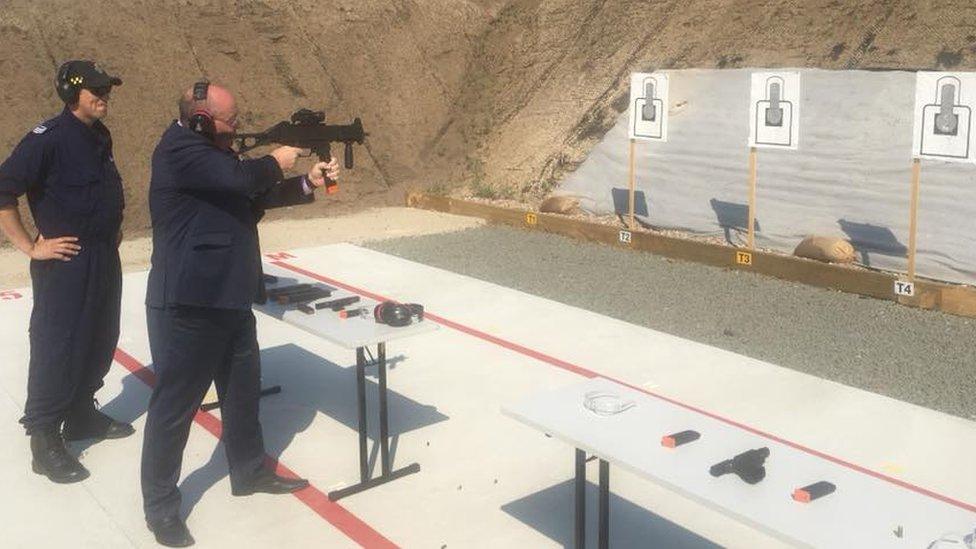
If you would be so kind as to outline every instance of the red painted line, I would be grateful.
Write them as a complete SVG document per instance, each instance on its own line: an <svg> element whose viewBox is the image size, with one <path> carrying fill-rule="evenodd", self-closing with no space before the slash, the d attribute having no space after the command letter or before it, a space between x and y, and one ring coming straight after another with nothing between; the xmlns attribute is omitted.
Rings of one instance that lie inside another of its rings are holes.
<svg viewBox="0 0 976 549"><path fill-rule="evenodd" d="M16 290L4 290L0 292L0 300L5 301L21 299L24 296Z"/></svg>
<svg viewBox="0 0 976 549"><path fill-rule="evenodd" d="M366 548L396 548L397 546L339 504L329 500L325 493L311 485L292 495L355 542ZM156 377L154 373L122 349L117 348L114 357L117 362L150 387L155 387ZM198 411L194 418L196 423L219 439L222 431L222 422L210 412ZM292 478L300 478L293 471L270 456L266 456L266 462L275 467L278 474Z"/></svg>
<svg viewBox="0 0 976 549"><path fill-rule="evenodd" d="M425 311L425 318L466 334L585 377L592 378L601 377L661 400L719 421L759 436L886 482L976 514L976 505L958 500L883 474L749 426L708 411L647 390L620 380L542 353ZM271 261L272 264L363 296L374 300L383 301L389 300L388 298L282 261Z"/></svg>
<svg viewBox="0 0 976 549"><path fill-rule="evenodd" d="M577 366L570 363L534 350L470 328L425 311L424 317L447 327L464 332L489 342L515 351L538 360L552 364L582 376L590 378L599 376L594 372ZM272 261L272 264L346 290L377 301L391 301L388 298L319 274L281 261Z"/></svg>

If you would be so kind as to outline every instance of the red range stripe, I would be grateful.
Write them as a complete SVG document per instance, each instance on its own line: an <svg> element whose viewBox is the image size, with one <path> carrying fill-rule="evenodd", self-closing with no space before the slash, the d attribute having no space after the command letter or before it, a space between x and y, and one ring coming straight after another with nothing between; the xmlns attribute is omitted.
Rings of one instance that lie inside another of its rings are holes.
<svg viewBox="0 0 976 549"><path fill-rule="evenodd" d="M489 342L533 358L559 367L588 378L599 377L596 373L589 370L540 352L473 329L434 314L425 311L424 317L447 327L464 332ZM273 261L272 264L346 290L377 301L391 301L388 298L296 266L280 261Z"/></svg>
<svg viewBox="0 0 976 549"><path fill-rule="evenodd" d="M442 325L543 362L588 378L601 377L661 400L741 429L759 436L878 479L965 510L976 513L976 505L964 502L886 475L760 430L708 411L647 390L620 380L542 353L425 311L425 317ZM386 301L388 298L282 261L271 261L272 264L377 301Z"/></svg>
<svg viewBox="0 0 976 549"><path fill-rule="evenodd" d="M359 545L368 548L396 548L397 546L339 504L329 500L327 496L311 484L308 488L292 493L296 498ZM154 373L122 349L117 348L114 357L117 362L150 387L155 387L156 377ZM198 411L194 418L195 422L219 439L222 431L222 422L210 412ZM270 456L265 456L268 463L274 466L278 474L292 478L300 478L294 472Z"/></svg>

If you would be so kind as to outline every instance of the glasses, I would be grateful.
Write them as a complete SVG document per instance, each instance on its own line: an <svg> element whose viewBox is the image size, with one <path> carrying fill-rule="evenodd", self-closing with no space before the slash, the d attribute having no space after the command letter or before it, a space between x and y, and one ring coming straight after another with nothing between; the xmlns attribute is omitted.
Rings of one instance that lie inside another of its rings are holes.
<svg viewBox="0 0 976 549"><path fill-rule="evenodd" d="M220 118L214 118L215 121L220 122L231 128L236 130L238 123L237 116L236 114L225 120Z"/></svg>

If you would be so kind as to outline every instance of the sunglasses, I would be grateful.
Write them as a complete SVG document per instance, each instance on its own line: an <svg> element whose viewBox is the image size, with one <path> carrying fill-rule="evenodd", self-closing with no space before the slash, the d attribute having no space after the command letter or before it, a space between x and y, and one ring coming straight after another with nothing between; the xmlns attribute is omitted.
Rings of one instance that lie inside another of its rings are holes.
<svg viewBox="0 0 976 549"><path fill-rule="evenodd" d="M112 86L103 86L101 87L87 88L92 94L100 98L105 96L109 94L112 90Z"/></svg>

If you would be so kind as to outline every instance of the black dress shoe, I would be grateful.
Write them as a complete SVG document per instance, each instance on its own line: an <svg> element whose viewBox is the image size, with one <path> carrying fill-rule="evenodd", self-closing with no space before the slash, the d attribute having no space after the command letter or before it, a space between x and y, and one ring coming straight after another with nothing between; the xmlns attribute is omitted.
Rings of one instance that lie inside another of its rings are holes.
<svg viewBox="0 0 976 549"><path fill-rule="evenodd" d="M131 424L116 421L96 408L96 401L92 401L71 411L66 419L63 431L65 440L72 441L87 439L115 439L122 438L132 435L135 431Z"/></svg>
<svg viewBox="0 0 976 549"><path fill-rule="evenodd" d="M74 457L68 453L61 435L56 428L53 427L31 434L30 443L32 455L32 469L35 473L47 476L51 481L62 484L78 482L90 476L88 470Z"/></svg>
<svg viewBox="0 0 976 549"><path fill-rule="evenodd" d="M183 521L177 516L172 516L153 523L147 522L147 526L154 535L157 542L162 545L170 547L187 547L193 545L195 541Z"/></svg>
<svg viewBox="0 0 976 549"><path fill-rule="evenodd" d="M257 493L283 494L297 491L306 487L310 484L304 479L294 479L280 476L276 474L271 470L263 467L250 481L236 486L232 484L232 494L235 496L245 496Z"/></svg>

